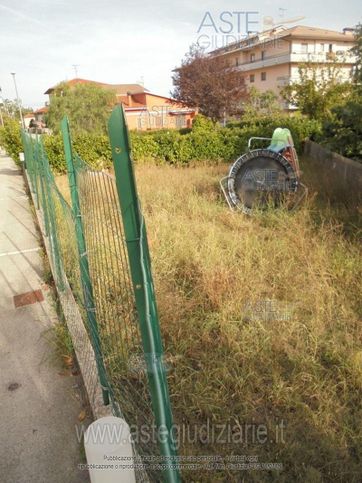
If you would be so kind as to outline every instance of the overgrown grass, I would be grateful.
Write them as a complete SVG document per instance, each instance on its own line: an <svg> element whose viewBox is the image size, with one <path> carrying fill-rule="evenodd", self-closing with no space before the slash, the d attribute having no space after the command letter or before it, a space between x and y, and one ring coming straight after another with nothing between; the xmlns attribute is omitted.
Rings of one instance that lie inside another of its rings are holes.
<svg viewBox="0 0 362 483"><path fill-rule="evenodd" d="M341 225L331 221L320 212L320 206L311 198L298 211L271 210L252 217L230 212L220 194L218 180L226 171L226 166L191 168L143 166L137 168L137 180L147 224L162 331L167 360L171 362L169 380L176 423L188 425L192 438L195 434L194 424L201 432L193 443L181 442L180 455L257 455L260 463L278 462L283 464L283 471L184 471L184 481L276 481L281 482L360 481L362 451L361 408L362 370L362 334L359 317L361 312L359 285L361 262L358 246L344 237ZM213 425L229 423L236 442L219 444L202 436L202 426L208 422ZM268 440L262 444L244 430L246 424L267 426ZM284 441L275 442L280 424L285 424Z"/></svg>
<svg viewBox="0 0 362 483"><path fill-rule="evenodd" d="M361 407L362 371L362 344L360 291L358 283L362 270L360 252L354 236L345 237L345 225L338 220L339 209L322 203L312 194L304 205L292 213L282 209L258 213L252 217L230 212L220 193L218 181L227 171L227 165L185 168L137 166L136 174L147 225L164 343L175 422L180 430L180 455L257 456L259 463L281 463L284 470L183 470L183 481L205 482L226 481L279 482L360 481L362 452ZM61 190L67 192L67 182L57 180ZM355 225L348 225L350 230L356 231Z"/></svg>

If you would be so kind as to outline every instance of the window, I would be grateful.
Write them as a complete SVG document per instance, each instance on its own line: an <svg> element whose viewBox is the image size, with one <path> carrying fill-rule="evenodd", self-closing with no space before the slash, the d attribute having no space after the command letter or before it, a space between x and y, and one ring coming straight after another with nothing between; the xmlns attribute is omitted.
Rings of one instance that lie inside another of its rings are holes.
<svg viewBox="0 0 362 483"><path fill-rule="evenodd" d="M330 53L333 52L333 44L329 44L329 51Z"/></svg>
<svg viewBox="0 0 362 483"><path fill-rule="evenodd" d="M235 65L238 66L239 64L239 60L237 57L235 60Z"/></svg>
<svg viewBox="0 0 362 483"><path fill-rule="evenodd" d="M267 76L266 72L261 72L261 81L265 81L266 79L266 74Z"/></svg>
<svg viewBox="0 0 362 483"><path fill-rule="evenodd" d="M302 43L301 46L301 52L304 53L308 53L308 43Z"/></svg>
<svg viewBox="0 0 362 483"><path fill-rule="evenodd" d="M251 54L250 55L250 62L254 62L255 60L255 54L253 53Z"/></svg>
<svg viewBox="0 0 362 483"><path fill-rule="evenodd" d="M324 43L321 43L320 46L320 52L324 52L324 47L325 47Z"/></svg>
<svg viewBox="0 0 362 483"><path fill-rule="evenodd" d="M253 83L255 80L255 75L254 74L250 74L250 83Z"/></svg>
<svg viewBox="0 0 362 483"><path fill-rule="evenodd" d="M265 58L265 51L262 51L261 54L261 59L264 60Z"/></svg>
<svg viewBox="0 0 362 483"><path fill-rule="evenodd" d="M178 128L182 128L186 126L186 116L184 115L177 115L176 118L176 125Z"/></svg>

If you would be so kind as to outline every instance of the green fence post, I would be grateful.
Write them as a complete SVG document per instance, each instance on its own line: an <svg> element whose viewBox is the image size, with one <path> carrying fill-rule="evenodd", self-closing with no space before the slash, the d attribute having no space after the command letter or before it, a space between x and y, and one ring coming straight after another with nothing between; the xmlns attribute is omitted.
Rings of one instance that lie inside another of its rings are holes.
<svg viewBox="0 0 362 483"><path fill-rule="evenodd" d="M172 483L181 481L179 471L175 467L177 454L175 441L172 429L173 421L167 381L163 358L163 351L155 296L145 224L140 210L130 150L130 145L128 132L123 109L118 105L113 111L108 124L109 133L118 194L124 229L133 286L141 333L143 348L148 374L148 379L156 425L163 438L158 438L161 455L166 458L165 468L163 472L164 481Z"/></svg>
<svg viewBox="0 0 362 483"><path fill-rule="evenodd" d="M105 405L109 405L109 391L104 363L103 359L96 315L92 285L90 275L88 258L80 207L76 171L74 167L72 147L68 120L65 116L61 123L61 127L63 139L65 156L67 166L68 178L71 196L73 214L75 219L76 235L80 266L81 279L88 324L90 328L91 335L96 358L97 367L100 383L102 388L103 400Z"/></svg>
<svg viewBox="0 0 362 483"><path fill-rule="evenodd" d="M45 228L45 234L48 238L50 232L49 227L49 204L47 194L47 189L49 186L47 175L47 167L49 170L49 166L46 165L45 158L46 155L42 141L39 138L38 143L38 153L40 165L41 179L42 204L42 208Z"/></svg>

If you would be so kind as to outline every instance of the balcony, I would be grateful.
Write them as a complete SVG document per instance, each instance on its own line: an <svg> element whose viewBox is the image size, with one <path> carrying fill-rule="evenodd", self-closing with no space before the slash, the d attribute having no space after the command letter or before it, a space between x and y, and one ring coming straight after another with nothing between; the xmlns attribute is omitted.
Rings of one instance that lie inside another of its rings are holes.
<svg viewBox="0 0 362 483"><path fill-rule="evenodd" d="M249 61L244 63L239 64L236 68L241 72L263 68L286 63L290 62L289 57L290 59L290 52L286 53L280 54L276 56L265 57L264 59L258 59L252 62Z"/></svg>
<svg viewBox="0 0 362 483"><path fill-rule="evenodd" d="M335 52L331 52L309 53L298 53L292 52L290 55L290 62L303 63L311 62L320 63L351 63L355 63L356 59L351 53L347 52L343 52L339 53Z"/></svg>
<svg viewBox="0 0 362 483"><path fill-rule="evenodd" d="M332 52L308 53L303 53L287 52L289 53L284 53L274 56L266 57L263 59L258 59L252 62L248 61L234 67L241 72L259 69L292 62L297 63L305 63L309 62L316 63L345 63L352 64L356 62L356 57L349 52L345 52L344 55Z"/></svg>

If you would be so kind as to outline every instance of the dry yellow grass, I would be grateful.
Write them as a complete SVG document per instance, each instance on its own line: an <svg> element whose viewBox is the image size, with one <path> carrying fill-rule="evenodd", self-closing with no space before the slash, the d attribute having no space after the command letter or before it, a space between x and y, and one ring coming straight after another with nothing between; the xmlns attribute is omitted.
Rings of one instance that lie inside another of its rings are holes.
<svg viewBox="0 0 362 483"><path fill-rule="evenodd" d="M200 426L210 420L213 424L226 423L244 428L246 424L266 424L271 439L275 439L275 427L285 420L285 443L265 442L228 444L206 443L181 444L180 454L257 455L260 462L281 462L284 466L284 471L229 472L184 472L185 481L301 481L359 481L361 472L361 445L362 333L359 319L361 258L357 247L343 237L340 227L319 215L318 226L314 221L317 207L312 200L293 213L277 210L250 217L230 212L220 194L218 180L226 171L226 166L191 168L140 166L137 170L137 180L147 225L166 356L172 361L169 379L176 423Z"/></svg>
<svg viewBox="0 0 362 483"><path fill-rule="evenodd" d="M185 441L180 441L179 454L184 455L240 455L257 456L259 463L282 463L283 470L234 471L230 468L210 471L185 470L182 475L187 482L241 481L314 482L323 481L360 482L362 451L361 408L362 372L362 332L360 324L360 290L361 260L359 248L352 238L346 239L341 226L327 218L312 198L296 211L273 210L250 217L230 212L220 193L218 181L227 171L227 166L186 168L163 166L138 166L135 172L147 226L162 332L169 371L169 381L175 421ZM265 426L268 438L257 438L250 433ZM232 431L216 441L225 423ZM214 435L205 433L207 424L215 429ZM66 192L66 183L59 181L59 186Z"/></svg>

